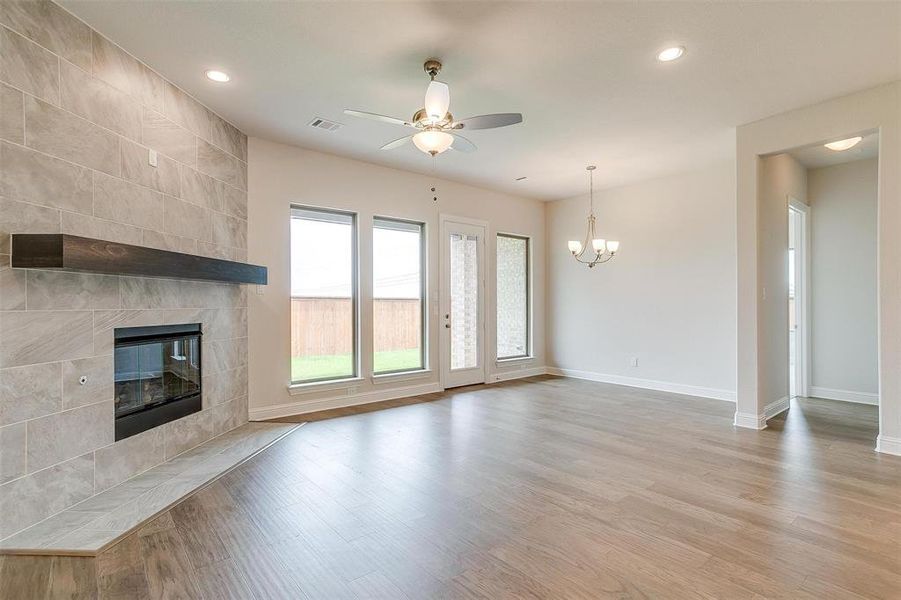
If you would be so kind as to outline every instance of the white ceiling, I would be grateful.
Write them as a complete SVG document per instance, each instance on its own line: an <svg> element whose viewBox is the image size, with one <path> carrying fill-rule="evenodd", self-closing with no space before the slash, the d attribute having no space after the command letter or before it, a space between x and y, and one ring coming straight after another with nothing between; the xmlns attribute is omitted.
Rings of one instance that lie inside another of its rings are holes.
<svg viewBox="0 0 901 600"><path fill-rule="evenodd" d="M661 175L732 156L736 125L900 78L901 2L799 3L381 2L234 2L63 0L63 5L252 135L418 172L431 172L431 158L410 147L380 153L381 145L404 134L404 128L345 117L341 110L353 108L407 118L420 106L427 81L420 65L428 56L440 57L445 66L440 78L450 84L453 114L458 118L493 112L523 112L523 125L467 134L480 148L475 154L445 153L436 159L439 176L542 199L559 199L584 192L584 165L598 163L597 184L607 188ZM676 43L688 48L682 60L662 65L653 58L659 49ZM207 68L221 68L232 75L229 85L212 84L202 76ZM316 116L345 124L333 134L306 126Z"/></svg>
<svg viewBox="0 0 901 600"><path fill-rule="evenodd" d="M787 152L809 169L824 167L878 157L879 138L878 133L871 133L862 136L863 138L856 146L844 151L834 151L827 148L821 143L814 144L792 150ZM854 137L852 134L846 137Z"/></svg>

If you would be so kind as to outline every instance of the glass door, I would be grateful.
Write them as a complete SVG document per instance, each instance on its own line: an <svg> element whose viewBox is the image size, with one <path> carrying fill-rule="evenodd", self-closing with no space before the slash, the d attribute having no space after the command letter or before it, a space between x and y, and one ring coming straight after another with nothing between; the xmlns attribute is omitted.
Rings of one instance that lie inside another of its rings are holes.
<svg viewBox="0 0 901 600"><path fill-rule="evenodd" d="M485 241L486 227L468 220L457 221L449 217L442 221L442 291L441 295L442 379L445 388L481 383L485 383Z"/></svg>

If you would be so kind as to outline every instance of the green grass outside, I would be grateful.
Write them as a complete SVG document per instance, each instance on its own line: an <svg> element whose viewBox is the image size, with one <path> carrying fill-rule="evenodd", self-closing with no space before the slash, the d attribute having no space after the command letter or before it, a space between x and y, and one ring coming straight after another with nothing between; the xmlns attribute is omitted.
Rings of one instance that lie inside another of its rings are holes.
<svg viewBox="0 0 901 600"><path fill-rule="evenodd" d="M353 374L352 354L348 354L338 355L292 357L292 381L297 382L328 378L349 377ZM375 373L393 371L417 369L421 367L419 349L401 350L376 352L374 358L374 369Z"/></svg>

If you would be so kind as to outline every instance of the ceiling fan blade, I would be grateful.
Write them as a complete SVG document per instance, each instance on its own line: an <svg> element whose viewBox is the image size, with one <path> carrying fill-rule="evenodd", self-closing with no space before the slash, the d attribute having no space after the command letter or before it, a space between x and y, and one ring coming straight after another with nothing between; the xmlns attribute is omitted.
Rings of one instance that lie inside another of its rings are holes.
<svg viewBox="0 0 901 600"><path fill-rule="evenodd" d="M452 133L454 140L451 145L451 149L466 153L474 152L477 148L475 144L466 138L455 133Z"/></svg>
<svg viewBox="0 0 901 600"><path fill-rule="evenodd" d="M413 136L409 135L392 141L386 144L379 149L384 150L392 150L398 148L402 146L411 140Z"/></svg>
<svg viewBox="0 0 901 600"><path fill-rule="evenodd" d="M448 112L450 100L448 84L438 81L432 80L427 89L424 102L424 106L426 114L433 122L438 122L442 120Z"/></svg>
<svg viewBox="0 0 901 600"><path fill-rule="evenodd" d="M465 119L454 123L453 128L471 130L497 128L521 123L523 119L521 113L500 113L477 116Z"/></svg>
<svg viewBox="0 0 901 600"><path fill-rule="evenodd" d="M356 117L368 119L393 124L413 127L413 124L398 118L367 112L348 109L344 109L344 114Z"/></svg>

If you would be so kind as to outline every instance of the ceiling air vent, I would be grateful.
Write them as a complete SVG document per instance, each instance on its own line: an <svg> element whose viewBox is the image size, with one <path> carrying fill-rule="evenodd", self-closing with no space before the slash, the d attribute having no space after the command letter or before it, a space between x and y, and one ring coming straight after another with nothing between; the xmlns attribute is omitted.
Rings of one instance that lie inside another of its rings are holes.
<svg viewBox="0 0 901 600"><path fill-rule="evenodd" d="M342 124L330 121L317 117L312 120L309 124L309 126L316 128L322 129L327 131L332 132L336 131L342 127Z"/></svg>

